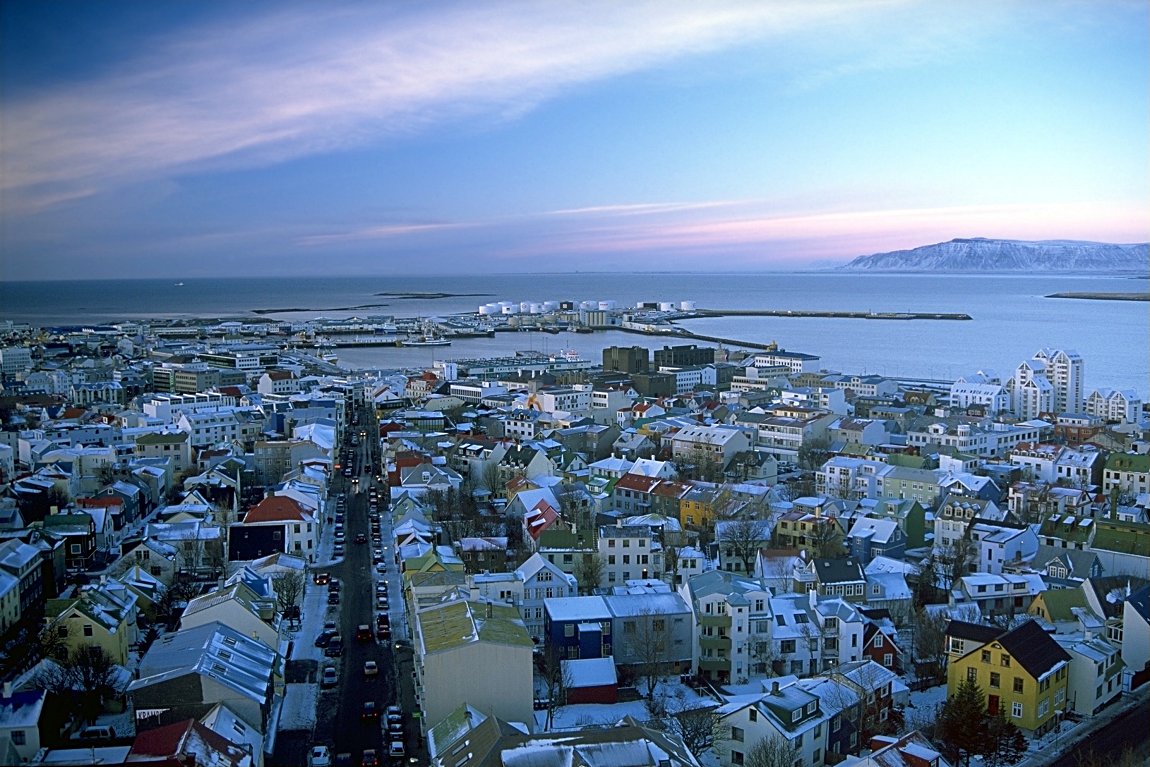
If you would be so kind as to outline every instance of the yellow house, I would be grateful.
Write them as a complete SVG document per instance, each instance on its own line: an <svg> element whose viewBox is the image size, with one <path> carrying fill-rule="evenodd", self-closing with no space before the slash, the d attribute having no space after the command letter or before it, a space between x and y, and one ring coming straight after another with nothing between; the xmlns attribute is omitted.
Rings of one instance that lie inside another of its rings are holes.
<svg viewBox="0 0 1150 767"><path fill-rule="evenodd" d="M1066 708L1070 656L1036 621L1030 620L1007 632L961 621L951 621L947 628L948 670L948 695L954 695L962 681L968 679L974 681L983 693L987 711L992 714L1001 713L1018 727L1032 735L1041 735L1056 724L1058 712Z"/></svg>
<svg viewBox="0 0 1150 767"><path fill-rule="evenodd" d="M45 611L45 621L48 631L54 632L70 650L88 644L100 646L109 654L116 664L125 665L128 660L131 646L136 643L137 595L129 588L115 580L87 588L76 598L47 600Z"/></svg>

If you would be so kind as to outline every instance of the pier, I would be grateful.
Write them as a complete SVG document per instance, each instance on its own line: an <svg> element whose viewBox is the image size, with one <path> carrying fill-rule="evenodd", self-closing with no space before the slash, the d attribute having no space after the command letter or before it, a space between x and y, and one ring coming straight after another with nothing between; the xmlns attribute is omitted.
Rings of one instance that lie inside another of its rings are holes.
<svg viewBox="0 0 1150 767"><path fill-rule="evenodd" d="M891 320L935 320L958 321L973 320L970 315L962 313L918 312L882 312L787 310L698 309L694 313L696 317L752 316L775 317L817 318Z"/></svg>

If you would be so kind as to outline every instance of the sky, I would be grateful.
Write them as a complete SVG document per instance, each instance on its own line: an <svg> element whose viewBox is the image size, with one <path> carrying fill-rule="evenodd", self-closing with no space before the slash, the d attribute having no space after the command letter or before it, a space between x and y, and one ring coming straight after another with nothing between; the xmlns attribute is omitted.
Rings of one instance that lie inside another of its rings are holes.
<svg viewBox="0 0 1150 767"><path fill-rule="evenodd" d="M751 271L817 268L867 254L974 236L1139 243L1150 239L1150 3L1101 0L1011 2L1007 0L755 0L751 2L313 2L230 0L207 2L5 0L0 6L0 280L339 274L545 273L583 271Z"/></svg>

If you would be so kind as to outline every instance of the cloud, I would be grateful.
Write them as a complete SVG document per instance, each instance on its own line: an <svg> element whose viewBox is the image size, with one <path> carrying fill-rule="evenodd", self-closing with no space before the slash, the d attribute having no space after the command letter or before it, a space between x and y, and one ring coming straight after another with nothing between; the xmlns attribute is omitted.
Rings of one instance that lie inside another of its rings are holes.
<svg viewBox="0 0 1150 767"><path fill-rule="evenodd" d="M346 232L301 236L296 240L297 244L303 246L317 246L384 239L470 227L475 224L455 223L432 223L430 224L392 224L368 227Z"/></svg>
<svg viewBox="0 0 1150 767"><path fill-rule="evenodd" d="M63 84L4 104L1 190L8 204L29 211L110 186L180 172L262 165L419 132L447 121L512 119L569 88L684 57L816 26L827 19L865 13L866 2L810 3L796 2L686 3L474 4L411 6L400 12L394 4L328 7L310 4L256 17L222 20L205 28L145 44L146 52L93 80Z"/></svg>

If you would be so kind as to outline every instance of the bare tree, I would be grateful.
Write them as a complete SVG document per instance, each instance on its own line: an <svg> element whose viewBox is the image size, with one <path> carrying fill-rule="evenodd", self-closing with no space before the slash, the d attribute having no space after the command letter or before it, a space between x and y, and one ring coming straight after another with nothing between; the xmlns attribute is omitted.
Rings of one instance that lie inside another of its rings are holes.
<svg viewBox="0 0 1150 767"><path fill-rule="evenodd" d="M713 706L705 706L678 710L669 712L665 722L667 729L679 736L688 750L698 758L713 747L717 717Z"/></svg>
<svg viewBox="0 0 1150 767"><path fill-rule="evenodd" d="M575 573L579 587L580 595L589 595L601 584L606 565L602 557L596 553L585 553L580 560Z"/></svg>
<svg viewBox="0 0 1150 767"><path fill-rule="evenodd" d="M945 632L949 617L945 611L933 611L921 608L915 612L911 622L913 637L912 648L916 667L927 667L936 681L942 681L947 657L947 649Z"/></svg>
<svg viewBox="0 0 1150 767"><path fill-rule="evenodd" d="M798 748L791 741L776 735L770 735L759 741L746 752L743 764L747 767L791 767L799 756Z"/></svg>
<svg viewBox="0 0 1150 767"><path fill-rule="evenodd" d="M952 545L940 547L935 554L937 560L941 566L942 573L947 581L945 585L948 589L962 577L969 574L977 556L977 550L973 542L967 536L955 541Z"/></svg>
<svg viewBox="0 0 1150 767"><path fill-rule="evenodd" d="M177 545L177 554L183 570L189 574L198 575L202 566L205 554L205 547L203 542L197 538L185 538Z"/></svg>
<svg viewBox="0 0 1150 767"><path fill-rule="evenodd" d="M276 594L277 606L281 614L289 614L293 608L298 607L305 589L305 579L303 573L297 569L276 574L272 579L273 588Z"/></svg>
<svg viewBox="0 0 1150 767"><path fill-rule="evenodd" d="M106 650L95 644L83 644L70 651L63 660L43 664L35 677L35 684L42 689L56 693L68 702L69 708L84 721L90 723L99 715L106 699L122 693L125 688L123 673Z"/></svg>
<svg viewBox="0 0 1150 767"><path fill-rule="evenodd" d="M567 703L567 693L573 682L570 666L564 663L555 648L549 647L539 662L539 671L545 685L547 696L545 730L550 730L554 723L554 718Z"/></svg>
<svg viewBox="0 0 1150 767"><path fill-rule="evenodd" d="M720 547L738 560L742 565L742 573L752 574L754 561L761 547L769 541L769 526L765 521L754 519L739 519L720 523L718 540Z"/></svg>
<svg viewBox="0 0 1150 767"><path fill-rule="evenodd" d="M660 676L666 671L669 661L669 652L671 645L671 635L667 615L660 611L645 607L638 612L634 618L623 621L623 638L627 653L635 660L636 677L644 682L646 689L646 699L652 700Z"/></svg>

